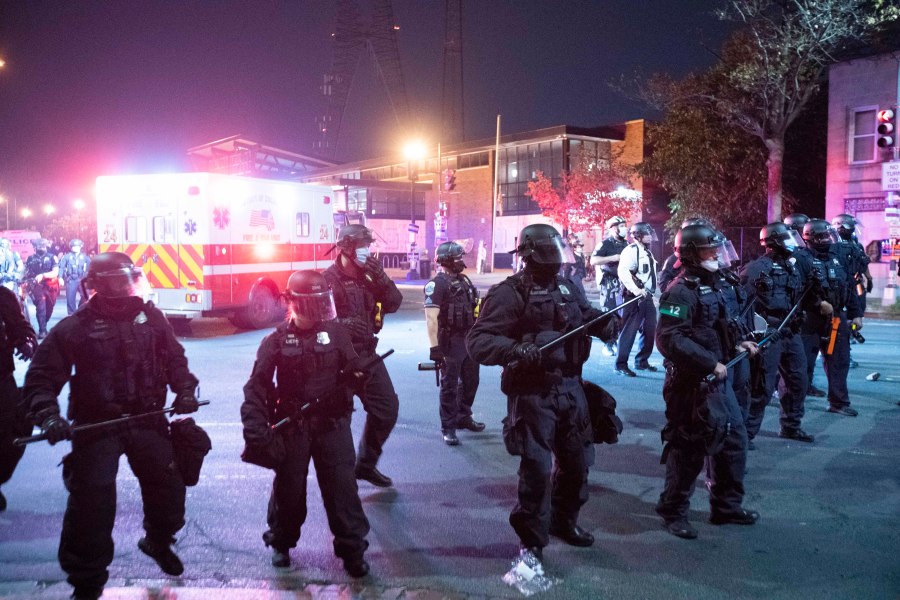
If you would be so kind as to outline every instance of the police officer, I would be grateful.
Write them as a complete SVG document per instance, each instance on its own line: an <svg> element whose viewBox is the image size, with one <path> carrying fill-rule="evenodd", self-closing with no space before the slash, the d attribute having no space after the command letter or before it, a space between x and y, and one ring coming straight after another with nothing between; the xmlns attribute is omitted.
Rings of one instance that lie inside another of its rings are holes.
<svg viewBox="0 0 900 600"><path fill-rule="evenodd" d="M290 566L289 549L296 546L307 514L307 486L310 458L314 464L329 525L334 536L333 544L335 555L342 559L346 570L352 577L364 577L370 568L363 557L368 544L365 538L369 530L369 524L363 511L354 474L355 453L350 425L353 408L352 391L348 386L363 378L361 373L342 375L342 371L358 362L348 331L336 322L336 309L332 293L324 277L315 271L297 271L290 276L285 294L290 308L290 318L261 342L251 376L245 386L241 415L246 443L263 447L277 444L285 449L277 467L268 509L268 529L263 536L265 544L273 548L272 565L278 567ZM292 419L287 425L274 430L272 426L286 418Z"/></svg>
<svg viewBox="0 0 900 600"><path fill-rule="evenodd" d="M754 361L752 401L747 426L748 437L752 441L759 431L766 407L775 389L779 373L784 382L784 388L779 395L781 406L781 421L780 437L811 443L815 439L800 428L808 382L805 350L799 334L804 310L821 310L821 300L805 289L810 283L792 255L802 242L796 231L781 222L773 222L760 229L760 244L766 248L765 254L746 265L741 275L741 282L748 296L755 299L754 309L766 322L770 330L777 328L798 302L804 302L791 323L787 324L778 335L779 339L769 344L760 357Z"/></svg>
<svg viewBox="0 0 900 600"><path fill-rule="evenodd" d="M163 409L166 399L166 385L175 393L174 412L181 414L197 411L198 403L194 392L198 380L190 373L184 352L163 313L137 295L141 272L125 253L112 252L96 255L84 281L95 293L83 309L62 320L40 345L25 376L24 396L34 422L39 423L51 445L71 437L70 418L78 426ZM108 578L107 568L113 558L113 530L116 508L116 478L121 454L125 454L142 490L145 534L137 548L155 560L164 572L175 577L183 572L183 565L171 547L174 534L184 525L185 485L178 470L173 468L173 448L165 415L158 415L79 434L72 438L72 451L63 459L63 479L69 492L58 556L76 598L98 598ZM70 390L67 418L61 416L57 395L67 382Z"/></svg>
<svg viewBox="0 0 900 600"><path fill-rule="evenodd" d="M606 221L606 237L590 258L590 263L595 269L595 275L596 284L600 293L600 305L609 310L621 303L622 297L622 288L618 273L618 265L621 253L628 245L626 239L628 232L625 218L619 216L614 216ZM615 351L614 347L615 341L611 341L603 347L603 355L612 356Z"/></svg>
<svg viewBox="0 0 900 600"><path fill-rule="evenodd" d="M826 398L827 393L814 385L814 376L820 336L820 332L814 329L818 324L807 318L802 322L800 336L807 355L807 369L808 381L807 396ZM804 241L794 252L792 257L796 259L798 268L809 278L814 278L818 281L814 284L817 293L821 295L821 286L819 280L819 270L815 270L814 263L815 259ZM794 213L784 218L784 224L798 233L802 239L803 228L810 219L805 213ZM826 316L831 311L826 310ZM811 354L812 349L816 350ZM822 298L827 303L827 299Z"/></svg>
<svg viewBox="0 0 900 600"><path fill-rule="evenodd" d="M50 241L45 239L39 238L32 240L35 253L26 259L25 266L24 280L30 288L30 296L35 306L35 312L38 323L38 338L41 339L48 335L47 325L51 317L59 293L58 274L58 261L55 255L49 253Z"/></svg>
<svg viewBox="0 0 900 600"><path fill-rule="evenodd" d="M859 297L856 293L853 278L852 266L837 244L837 235L829 222L821 219L812 219L804 226L803 237L815 260L814 265L828 303L833 309L833 315L824 315L813 312L808 316L813 330L819 333L819 339L810 340L811 346L807 346L807 360L815 360L816 353L821 351L828 383L828 412L848 416L857 416L857 411L851 407L847 382L849 370L850 350L849 346L850 324L862 329L862 315Z"/></svg>
<svg viewBox="0 0 900 600"><path fill-rule="evenodd" d="M386 274L379 261L370 255L369 247L374 239L370 230L362 225L355 224L341 227L335 246L339 251L334 264L323 273L333 291L339 321L349 328L355 350L363 358L374 356L377 343L376 335L381 329L384 315L397 311L402 303L402 296L393 281ZM369 378L360 397L367 416L359 448L355 476L379 487L390 487L393 481L376 468L384 444L397 421L399 404L391 379L383 362L378 361L369 372Z"/></svg>
<svg viewBox="0 0 900 600"><path fill-rule="evenodd" d="M18 281L21 276L24 267L20 255L16 252L12 250L10 240L4 237L0 239L0 285L14 292L17 292Z"/></svg>
<svg viewBox="0 0 900 600"><path fill-rule="evenodd" d="M656 309L653 298L657 285L657 262L650 249L650 244L656 237L651 225L639 221L632 226L630 232L634 241L623 250L618 265L618 276L625 290L624 295L625 300L636 297L642 297L639 301L623 309L623 325L619 337L615 373L633 378L637 374L628 367L628 361L635 338L640 334L638 349L635 359L635 369L654 372L658 369L647 362L653 350L653 344L656 328Z"/></svg>
<svg viewBox="0 0 900 600"><path fill-rule="evenodd" d="M854 283L853 290L859 298L860 308L860 314L864 317L867 304L867 294L872 291L873 285L872 277L869 271L870 259L858 238L861 225L851 214L839 214L833 218L831 222L839 237L838 248L846 257ZM854 368L858 366L851 356L850 367ZM851 344L857 343L855 338L851 335Z"/></svg>
<svg viewBox="0 0 900 600"><path fill-rule="evenodd" d="M575 234L570 234L568 240L569 246L572 248L575 261L572 265L566 265L564 268L564 275L579 287L583 294L585 291L583 280L587 274L586 267L586 260L584 254L584 244Z"/></svg>
<svg viewBox="0 0 900 600"><path fill-rule="evenodd" d="M551 534L574 546L591 546L594 540L590 532L577 525L580 507L588 500L587 470L595 460L587 405L581 379L582 367L590 352L590 339L583 335L575 335L543 353L540 347L603 313L590 305L577 287L558 273L561 265L573 261L572 251L551 225L535 224L522 229L516 251L525 263L524 270L508 278L488 291L479 316L466 339L470 356L483 365L504 365L501 387L508 399L503 431L507 452L520 457L518 501L509 519L521 542L523 556L529 552L539 560ZM613 315L597 324L587 334L602 335L605 341L614 338L617 318Z"/></svg>
<svg viewBox="0 0 900 600"><path fill-rule="evenodd" d="M81 290L81 282L88 270L90 258L82 252L83 242L77 238L70 241L70 251L61 258L59 264L59 276L64 280L68 313L70 315L87 300ZM76 302L76 295L80 297Z"/></svg>
<svg viewBox="0 0 900 600"><path fill-rule="evenodd" d="M25 416L18 387L13 374L15 369L14 355L23 360L30 360L37 346L35 333L30 323L25 319L15 294L6 288L0 287L0 486L9 481L24 452L24 446L15 446L11 443L15 437L30 434L31 424ZM0 511L6 510L7 501L0 491Z"/></svg>
<svg viewBox="0 0 900 600"><path fill-rule="evenodd" d="M746 460L747 436L742 414L730 382L734 374L724 366L739 350L754 354L757 350L755 343L743 340L729 324L738 316L729 305L722 290L720 269L730 263L720 252L727 246L724 236L706 224L684 227L676 235L675 241L684 270L671 284L660 300L660 320L656 339L659 350L672 364L668 367L663 388L667 423L661 435L664 442L663 461L666 466L666 480L655 511L663 517L667 531L673 535L687 539L696 538L697 532L688 521L690 501L695 481L708 455L710 484L711 523L717 525L729 523L751 525L759 518L758 513L742 508L744 492L743 480ZM709 385L703 379L711 374L716 377Z"/></svg>
<svg viewBox="0 0 900 600"><path fill-rule="evenodd" d="M451 241L439 245L435 254L435 261L444 269L424 287L426 326L430 344L430 358L441 371L440 402L440 415L442 434L445 443L452 446L458 445L457 428L481 433L485 428L484 423L475 421L472 416L472 407L479 383L479 364L469 357L465 344L465 337L475 321L478 304L478 291L463 271L465 267L463 246Z"/></svg>

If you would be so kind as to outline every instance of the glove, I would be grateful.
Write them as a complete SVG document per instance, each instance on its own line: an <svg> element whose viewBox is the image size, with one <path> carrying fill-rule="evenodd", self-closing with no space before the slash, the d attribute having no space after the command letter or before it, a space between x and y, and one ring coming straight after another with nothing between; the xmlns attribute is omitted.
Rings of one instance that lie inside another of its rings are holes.
<svg viewBox="0 0 900 600"><path fill-rule="evenodd" d="M349 360L340 373L341 378L343 383L347 385L353 393L359 395L364 389L370 377L369 372L362 367L363 363L369 360L368 358L360 357Z"/></svg>
<svg viewBox="0 0 900 600"><path fill-rule="evenodd" d="M615 342L618 337L621 326L621 318L616 314L612 314L593 326L588 330L588 334L598 338L605 343Z"/></svg>
<svg viewBox="0 0 900 600"><path fill-rule="evenodd" d="M389 285L390 279L385 272L379 260L370 255L363 266L364 276L366 280L379 287L385 287Z"/></svg>
<svg viewBox="0 0 900 600"><path fill-rule="evenodd" d="M37 345L36 339L32 337L28 337L17 345L15 348L15 355L22 360L27 361L31 359L36 351Z"/></svg>
<svg viewBox="0 0 900 600"><path fill-rule="evenodd" d="M871 293L873 289L873 279L868 277L867 282L865 288L867 293Z"/></svg>
<svg viewBox="0 0 900 600"><path fill-rule="evenodd" d="M175 399L172 406L175 414L187 414L195 412L199 409L199 403L193 391L185 391L178 394Z"/></svg>
<svg viewBox="0 0 900 600"><path fill-rule="evenodd" d="M41 425L42 432L46 437L49 443L53 445L63 440L71 439L72 429L70 423L63 417L58 414L52 414L43 421Z"/></svg>
<svg viewBox="0 0 900 600"><path fill-rule="evenodd" d="M438 369L443 369L445 365L445 356L440 346L435 346L430 348L429 359L434 362Z"/></svg>
<svg viewBox="0 0 900 600"><path fill-rule="evenodd" d="M542 358L540 348L535 344L531 342L523 342L515 345L512 350L513 358L523 363L523 366L536 366L540 365Z"/></svg>
<svg viewBox="0 0 900 600"><path fill-rule="evenodd" d="M338 320L339 322L347 328L352 338L357 340L366 338L370 333L369 329L365 321L356 317L349 317Z"/></svg>

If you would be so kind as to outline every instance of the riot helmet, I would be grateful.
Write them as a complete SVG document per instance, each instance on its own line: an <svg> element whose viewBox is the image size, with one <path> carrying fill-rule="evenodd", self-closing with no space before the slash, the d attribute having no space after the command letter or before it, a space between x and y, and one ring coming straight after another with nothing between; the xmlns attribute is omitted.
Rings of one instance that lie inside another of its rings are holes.
<svg viewBox="0 0 900 600"><path fill-rule="evenodd" d="M788 255L803 245L802 240L797 232L782 222L773 222L761 228L760 233L760 245L772 250L778 253Z"/></svg>
<svg viewBox="0 0 900 600"><path fill-rule="evenodd" d="M140 288L139 283L143 276L143 271L135 266L132 260L127 254L119 252L106 252L96 255L90 263L87 273L84 279L84 284L87 288L92 289L100 296L107 298L122 298L138 296Z"/></svg>
<svg viewBox="0 0 900 600"><path fill-rule="evenodd" d="M703 217L690 217L682 220L681 229L691 225L703 225L712 226L711 222L707 219Z"/></svg>
<svg viewBox="0 0 900 600"><path fill-rule="evenodd" d="M316 322L333 320L337 318L337 313L333 295L324 276L319 272L312 270L295 271L288 279L285 295L293 314L303 320Z"/></svg>
<svg viewBox="0 0 900 600"><path fill-rule="evenodd" d="M11 244L9 239L4 237L0 239L0 248L7 250L11 249Z"/></svg>
<svg viewBox="0 0 900 600"><path fill-rule="evenodd" d="M682 228L676 233L674 245L677 249L679 258L683 264L689 267L702 268L714 272L723 266L729 266L731 258L727 256L728 250L725 236L708 225L696 224Z"/></svg>
<svg viewBox="0 0 900 600"><path fill-rule="evenodd" d="M618 216L614 216L607 220L605 226L607 231L607 235L612 234L622 240L626 238L627 234L626 221L624 217Z"/></svg>
<svg viewBox="0 0 900 600"><path fill-rule="evenodd" d="M808 223L810 219L806 214L800 213L794 213L784 218L784 224L801 234L806 223Z"/></svg>
<svg viewBox="0 0 900 600"><path fill-rule="evenodd" d="M830 223L823 219L812 219L804 225L803 232L803 238L808 245L818 251L822 252L827 251L830 246L838 241L837 235L834 229Z"/></svg>
<svg viewBox="0 0 900 600"><path fill-rule="evenodd" d="M852 239L857 228L861 227L860 223L851 214L839 214L832 218L831 224L841 239L848 240Z"/></svg>
<svg viewBox="0 0 900 600"><path fill-rule="evenodd" d="M629 232L631 235L633 240L638 241L644 244L648 244L652 241L658 241L655 232L650 224L645 222L639 222L632 225Z"/></svg>
<svg viewBox="0 0 900 600"><path fill-rule="evenodd" d="M364 264L370 254L369 246L373 243L374 238L370 229L363 225L359 224L351 224L343 227L339 230L335 244L345 256L351 260L355 260L358 264Z"/></svg>
<svg viewBox="0 0 900 600"><path fill-rule="evenodd" d="M83 244L82 240L81 240L77 238L73 238L69 243L69 245L70 249L74 251L75 247L82 248L84 244Z"/></svg>
<svg viewBox="0 0 900 600"><path fill-rule="evenodd" d="M438 246L435 252L435 262L452 273L460 273L467 267L463 259L465 252L464 248L456 242L452 241L442 243Z"/></svg>
<svg viewBox="0 0 900 600"><path fill-rule="evenodd" d="M46 254L49 249L51 244L49 240L42 238L37 238L30 241L35 249L35 253L39 256Z"/></svg>
<svg viewBox="0 0 900 600"><path fill-rule="evenodd" d="M534 263L542 265L556 265L558 269L561 264L570 264L575 262L574 254L565 240L553 226L545 224L533 224L521 229L518 246L515 252L527 263Z"/></svg>

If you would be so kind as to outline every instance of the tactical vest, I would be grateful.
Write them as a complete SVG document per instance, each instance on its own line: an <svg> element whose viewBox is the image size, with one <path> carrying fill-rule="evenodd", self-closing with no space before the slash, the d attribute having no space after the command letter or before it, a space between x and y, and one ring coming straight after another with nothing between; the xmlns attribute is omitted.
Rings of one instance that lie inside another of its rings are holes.
<svg viewBox="0 0 900 600"><path fill-rule="evenodd" d="M95 420L162 409L166 400L167 380L166 366L168 359L162 324L153 325L144 309L131 320L115 320L107 318L92 310L82 310L69 317L76 320L77 328L73 340L77 343L74 375L71 381L71 399L69 415L80 420Z"/></svg>
<svg viewBox="0 0 900 600"><path fill-rule="evenodd" d="M697 300L691 311L693 326L690 335L695 342L714 353L721 362L726 362L735 354L734 347L742 338L736 321L740 307L737 295L732 286L720 281L713 286L701 285L699 278L684 275L673 281L673 286L682 280L686 286L697 294Z"/></svg>
<svg viewBox="0 0 900 600"><path fill-rule="evenodd" d="M371 343L371 335L377 333L375 326L376 304L375 296L363 283L354 278L345 277L336 266L332 266L323 273L333 291L338 318L346 318L353 317L363 320L368 326L370 335L368 340L353 339L354 345L359 350L357 345L361 343Z"/></svg>
<svg viewBox="0 0 900 600"><path fill-rule="evenodd" d="M446 335L468 331L475 322L475 310L478 298L478 292L467 276L461 274L456 277L451 277L445 273L441 273L436 276L445 279L448 285L447 295L440 307L438 318L439 328L442 333Z"/></svg>
<svg viewBox="0 0 900 600"><path fill-rule="evenodd" d="M850 280L847 272L835 251L830 251L826 253L818 253L812 263L817 273L827 300L833 307L836 312L845 308L849 297L850 287Z"/></svg>
<svg viewBox="0 0 900 600"><path fill-rule="evenodd" d="M71 251L64 256L65 264L65 268L61 270L60 275L65 281L74 280L79 280L83 278L87 271L89 262L87 256L80 252L77 256Z"/></svg>
<svg viewBox="0 0 900 600"><path fill-rule="evenodd" d="M564 333L583 325L583 315L569 281L557 276L555 288L549 289L536 284L531 277L524 275L511 277L515 284L525 303L525 310L518 324L519 341L540 341L538 333L550 331ZM590 339L583 335L575 335L562 344L565 366L561 368L562 375L580 375L581 365L587 360L590 350Z"/></svg>
<svg viewBox="0 0 900 600"><path fill-rule="evenodd" d="M757 291L760 295L768 310L767 316L782 319L788 314L799 296L802 285L801 277L796 267L788 261L775 261L768 257L764 257L759 260L765 261L767 266L764 270L757 286Z"/></svg>
<svg viewBox="0 0 900 600"><path fill-rule="evenodd" d="M53 256L48 253L41 257L40 257L35 254L29 257L26 262L26 278L33 278L40 274L48 272L53 269Z"/></svg>
<svg viewBox="0 0 900 600"><path fill-rule="evenodd" d="M336 417L350 412L353 406L341 402L341 397L347 398L338 385L338 375L341 368L342 355L334 334L326 329L307 332L300 332L289 328L279 333L278 346L278 354L275 361L276 367L276 382L279 396L275 415L278 420L290 416L294 416L299 408L308 403L318 401L325 404L321 407Z"/></svg>

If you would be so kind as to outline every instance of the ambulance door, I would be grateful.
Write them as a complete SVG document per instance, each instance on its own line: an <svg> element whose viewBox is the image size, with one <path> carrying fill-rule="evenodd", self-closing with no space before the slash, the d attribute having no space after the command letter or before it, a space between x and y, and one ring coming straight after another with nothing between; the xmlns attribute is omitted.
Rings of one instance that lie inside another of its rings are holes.
<svg viewBox="0 0 900 600"><path fill-rule="evenodd" d="M239 184L227 176L210 175L203 206L210 212L206 219L209 230L205 252L204 287L210 291L213 310L234 306L233 287L233 263L235 259L232 254L233 246L232 231L234 227L233 199Z"/></svg>

